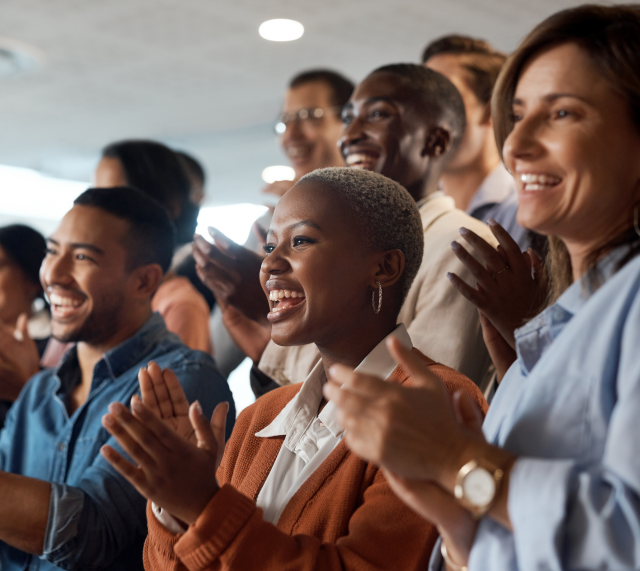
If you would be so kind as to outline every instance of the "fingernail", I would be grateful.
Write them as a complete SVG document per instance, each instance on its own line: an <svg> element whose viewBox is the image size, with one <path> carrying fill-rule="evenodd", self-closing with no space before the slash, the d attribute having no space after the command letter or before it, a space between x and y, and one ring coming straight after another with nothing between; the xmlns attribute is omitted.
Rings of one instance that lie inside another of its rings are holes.
<svg viewBox="0 0 640 571"><path fill-rule="evenodd" d="M194 406L199 415L203 416L203 411L201 405L197 399L194 403Z"/></svg>
<svg viewBox="0 0 640 571"><path fill-rule="evenodd" d="M450 279L448 280L453 281L453 275L449 272L447 272L446 275L447 279Z"/></svg>
<svg viewBox="0 0 640 571"><path fill-rule="evenodd" d="M142 412L142 404L136 394L132 398L131 404L132 408L135 412Z"/></svg>
<svg viewBox="0 0 640 571"><path fill-rule="evenodd" d="M451 247L453 250L457 250L461 249L460 243L459 245L456 241L454 241L451 243Z"/></svg>
<svg viewBox="0 0 640 571"><path fill-rule="evenodd" d="M463 227L462 227L460 228L459 229L459 233L464 236L468 235L469 234L469 230L467 228Z"/></svg>
<svg viewBox="0 0 640 571"><path fill-rule="evenodd" d="M111 416L107 415L104 415L102 418L103 424L105 424L109 426L113 426L116 424L115 423Z"/></svg>
<svg viewBox="0 0 640 571"><path fill-rule="evenodd" d="M488 224L491 226L494 226L498 223L494 220L496 219L491 218L488 220Z"/></svg>

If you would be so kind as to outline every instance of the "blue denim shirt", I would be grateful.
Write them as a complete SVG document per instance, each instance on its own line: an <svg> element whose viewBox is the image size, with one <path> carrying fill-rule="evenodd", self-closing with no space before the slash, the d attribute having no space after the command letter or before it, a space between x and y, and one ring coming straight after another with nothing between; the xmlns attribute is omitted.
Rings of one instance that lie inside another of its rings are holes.
<svg viewBox="0 0 640 571"><path fill-rule="evenodd" d="M516 332L518 359L506 374L486 417L483 430L489 441L519 456L510 475L508 509L513 528L512 533L488 517L481 521L469 561L469 571L536 570L623 570L640 569L640 339L640 257L636 257L592 295L585 292L582 283L576 282L549 308ZM616 252L600 265L604 277L610 276L621 252ZM432 568L436 567L439 557L434 553Z"/></svg>
<svg viewBox="0 0 640 571"><path fill-rule="evenodd" d="M173 334L168 332L160 314L154 314L144 326L132 337L106 353L94 368L93 381L87 401L69 417L66 405L73 389L80 381L76 350L72 347L57 369L42 371L30 380L9 412L4 429L0 433L0 470L52 482L52 492L42 558L33 556L0 542L0 566L2 571L66 569L102 569L117 570L142 569L142 546L147 533L145 510L147 501L100 455L100 447L106 443L121 452L120 447L100 424L110 402L118 401L128 405L132 395L138 392L137 370L152 360L164 368L171 368L180 380L190 402L199 399L205 414L210 415L219 402L228 401L230 406L227 434L231 432L235 417L232 395L225 380L219 373L212 358L207 354L189 349Z"/></svg>

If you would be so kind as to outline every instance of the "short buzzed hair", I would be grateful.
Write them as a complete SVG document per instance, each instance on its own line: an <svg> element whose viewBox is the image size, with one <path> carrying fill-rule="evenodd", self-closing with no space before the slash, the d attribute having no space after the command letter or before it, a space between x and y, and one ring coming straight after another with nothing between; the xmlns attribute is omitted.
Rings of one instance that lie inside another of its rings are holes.
<svg viewBox="0 0 640 571"><path fill-rule="evenodd" d="M292 78L289 84L289 89L294 89L303 85L314 82L323 82L329 87L331 92L330 99L331 105L337 107L343 107L349 100L353 92L355 87L354 83L338 72L326 69L312 69L298 74Z"/></svg>
<svg viewBox="0 0 640 571"><path fill-rule="evenodd" d="M115 187L111 188L89 188L74 200L74 205L95 207L128 222L130 227L124 240L127 252L127 271L149 264L159 264L165 274L169 268L172 260L175 241L175 227L164 207L149 195L135 188L129 187Z"/></svg>
<svg viewBox="0 0 640 571"><path fill-rule="evenodd" d="M400 280L402 295L398 309L408 293L421 265L424 247L424 239L421 218L416 202L402 185L380 174L366 170L346 167L330 167L316 170L302 177L298 183L311 182L327 187L341 197L351 212L364 235L367 243L372 249L384 251L397 249L403 252L405 259L405 270Z"/></svg>
<svg viewBox="0 0 640 571"><path fill-rule="evenodd" d="M391 73L399 76L414 93L417 104L422 105L424 114L438 126L442 126L448 130L451 138L451 145L447 155L452 156L459 146L464 135L466 124L466 117L464 103L459 92L452 82L440 73L417 64L401 64L382 65L371 73Z"/></svg>
<svg viewBox="0 0 640 571"><path fill-rule="evenodd" d="M427 45L422 54L422 61L424 65L434 56L445 54L465 56L461 66L470 73L470 81L467 82L469 87L474 93L480 103L487 106L490 102L493 90L501 70L507 58L505 54L493 48L489 43L484 40L462 35L449 35L440 38Z"/></svg>

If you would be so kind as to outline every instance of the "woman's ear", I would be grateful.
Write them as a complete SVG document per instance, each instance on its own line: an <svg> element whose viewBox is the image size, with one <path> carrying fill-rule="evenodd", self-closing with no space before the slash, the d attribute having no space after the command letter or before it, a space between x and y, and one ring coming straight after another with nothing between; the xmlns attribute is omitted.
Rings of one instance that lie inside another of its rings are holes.
<svg viewBox="0 0 640 571"><path fill-rule="evenodd" d="M426 143L422 153L423 156L428 156L433 158L437 158L445 154L449 150L451 143L451 139L450 132L446 129L442 127L435 127L429 131L426 139Z"/></svg>
<svg viewBox="0 0 640 571"><path fill-rule="evenodd" d="M147 297L151 298L159 286L162 281L164 276L164 272L159 264L148 264L137 268L132 272L134 280L134 296L142 298Z"/></svg>
<svg viewBox="0 0 640 571"><path fill-rule="evenodd" d="M405 257L402 251L396 249L387 251L381 254L378 265L379 266L370 286L374 288L378 287L376 282L379 282L382 287L387 287L391 286L397 282L403 274L405 266Z"/></svg>

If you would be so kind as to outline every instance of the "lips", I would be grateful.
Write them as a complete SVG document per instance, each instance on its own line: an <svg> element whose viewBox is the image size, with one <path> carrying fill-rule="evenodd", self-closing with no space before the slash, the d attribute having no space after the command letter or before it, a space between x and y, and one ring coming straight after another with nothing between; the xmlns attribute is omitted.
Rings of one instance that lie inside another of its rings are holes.
<svg viewBox="0 0 640 571"><path fill-rule="evenodd" d="M561 178L554 175L543 173L525 173L527 172L518 174L520 180L523 184L523 192L532 192L544 190L552 188L558 185L562 180Z"/></svg>
<svg viewBox="0 0 640 571"><path fill-rule="evenodd" d="M83 305L87 298L68 292L48 292L48 296L51 306L52 315L59 318L63 318L71 316Z"/></svg>
<svg viewBox="0 0 640 571"><path fill-rule="evenodd" d="M287 156L291 161L296 162L302 162L308 160L311 156L313 152L313 145L306 143L298 143L286 145L284 149Z"/></svg>
<svg viewBox="0 0 640 571"><path fill-rule="evenodd" d="M270 311L267 317L270 322L280 321L287 318L294 310L302 305L306 300L304 292L299 289L295 289L290 286L280 283L276 280L269 280L267 283L267 289L270 306Z"/></svg>
<svg viewBox="0 0 640 571"><path fill-rule="evenodd" d="M373 150L365 149L352 150L347 150L344 155L346 166L353 168L358 168L372 171L375 170L376 165L381 154Z"/></svg>

